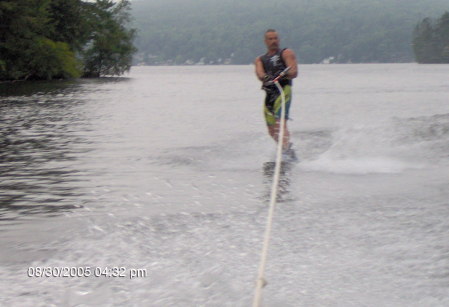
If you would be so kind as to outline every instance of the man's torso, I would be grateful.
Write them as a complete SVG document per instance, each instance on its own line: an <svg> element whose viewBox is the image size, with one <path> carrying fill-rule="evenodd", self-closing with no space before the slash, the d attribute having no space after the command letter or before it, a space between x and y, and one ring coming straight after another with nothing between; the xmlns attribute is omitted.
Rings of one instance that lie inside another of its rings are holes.
<svg viewBox="0 0 449 307"><path fill-rule="evenodd" d="M267 53L259 57L262 63L266 74L267 74L273 78L277 77L281 72L287 68L287 67L282 57L282 54L285 49L279 49L276 53L272 54L271 55ZM279 82L281 86L290 85L292 84L291 80L287 79L284 79Z"/></svg>

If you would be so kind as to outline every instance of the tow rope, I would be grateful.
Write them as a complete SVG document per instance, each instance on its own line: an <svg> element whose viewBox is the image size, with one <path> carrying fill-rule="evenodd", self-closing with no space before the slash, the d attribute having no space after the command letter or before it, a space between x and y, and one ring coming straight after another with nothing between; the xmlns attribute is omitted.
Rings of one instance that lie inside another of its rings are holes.
<svg viewBox="0 0 449 307"><path fill-rule="evenodd" d="M286 75L290 67L288 67L277 76L273 81L281 95L281 112L280 129L278 137L277 152L276 156L275 167L271 191L269 210L267 220L265 231L264 240L259 267L254 298L253 301L253 307L259 307L261 303L262 289L267 283L264 277L267 258L268 250L272 227L275 207L277 199L282 158L283 141L284 137L285 115L285 95L283 89L279 83L279 79Z"/></svg>

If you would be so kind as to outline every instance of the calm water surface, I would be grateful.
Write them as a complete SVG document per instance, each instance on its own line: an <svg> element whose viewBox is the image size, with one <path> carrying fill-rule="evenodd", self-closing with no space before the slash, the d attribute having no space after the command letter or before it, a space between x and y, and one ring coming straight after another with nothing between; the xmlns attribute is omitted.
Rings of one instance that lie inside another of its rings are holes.
<svg viewBox="0 0 449 307"><path fill-rule="evenodd" d="M275 146L266 134L262 113L263 94L250 66L202 66L198 67L135 67L127 77L87 80L0 84L0 305L11 306L249 306L252 299L267 213ZM300 65L300 77L295 80L290 128L301 163L283 169L266 276L268 284L264 291L265 306L449 306L449 70L449 66L407 64L373 65ZM49 277L28 277L38 267L54 268ZM73 268L80 270L72 277L58 277L57 269ZM125 277L98 274L108 268L119 268Z"/></svg>

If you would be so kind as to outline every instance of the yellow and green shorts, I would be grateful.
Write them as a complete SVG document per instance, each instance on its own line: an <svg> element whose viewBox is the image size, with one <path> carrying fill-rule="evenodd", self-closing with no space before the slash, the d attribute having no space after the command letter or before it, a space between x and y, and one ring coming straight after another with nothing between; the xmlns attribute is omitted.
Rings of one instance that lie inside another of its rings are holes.
<svg viewBox="0 0 449 307"><path fill-rule="evenodd" d="M265 99L264 112L265 119L268 126L274 125L281 117L281 113L282 99L281 95L277 90L272 92L268 92ZM288 120L289 118L289 111L291 102L292 94L291 90L291 85L284 85L283 89L285 97L285 119Z"/></svg>

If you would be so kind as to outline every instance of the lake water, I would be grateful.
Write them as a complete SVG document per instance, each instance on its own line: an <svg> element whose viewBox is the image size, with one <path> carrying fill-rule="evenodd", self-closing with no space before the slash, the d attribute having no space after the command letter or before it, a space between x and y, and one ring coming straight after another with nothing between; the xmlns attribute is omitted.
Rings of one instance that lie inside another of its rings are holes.
<svg viewBox="0 0 449 307"><path fill-rule="evenodd" d="M269 163L275 160L275 145L267 135L262 113L263 92L251 66L197 66L193 67L134 67L127 77L86 80L0 84L0 306L250 306L253 297L268 207L272 170ZM449 306L449 65L370 64L366 65L300 65L300 75L294 82L290 127L300 163L283 169L266 272L267 285L263 292L265 306Z"/></svg>

